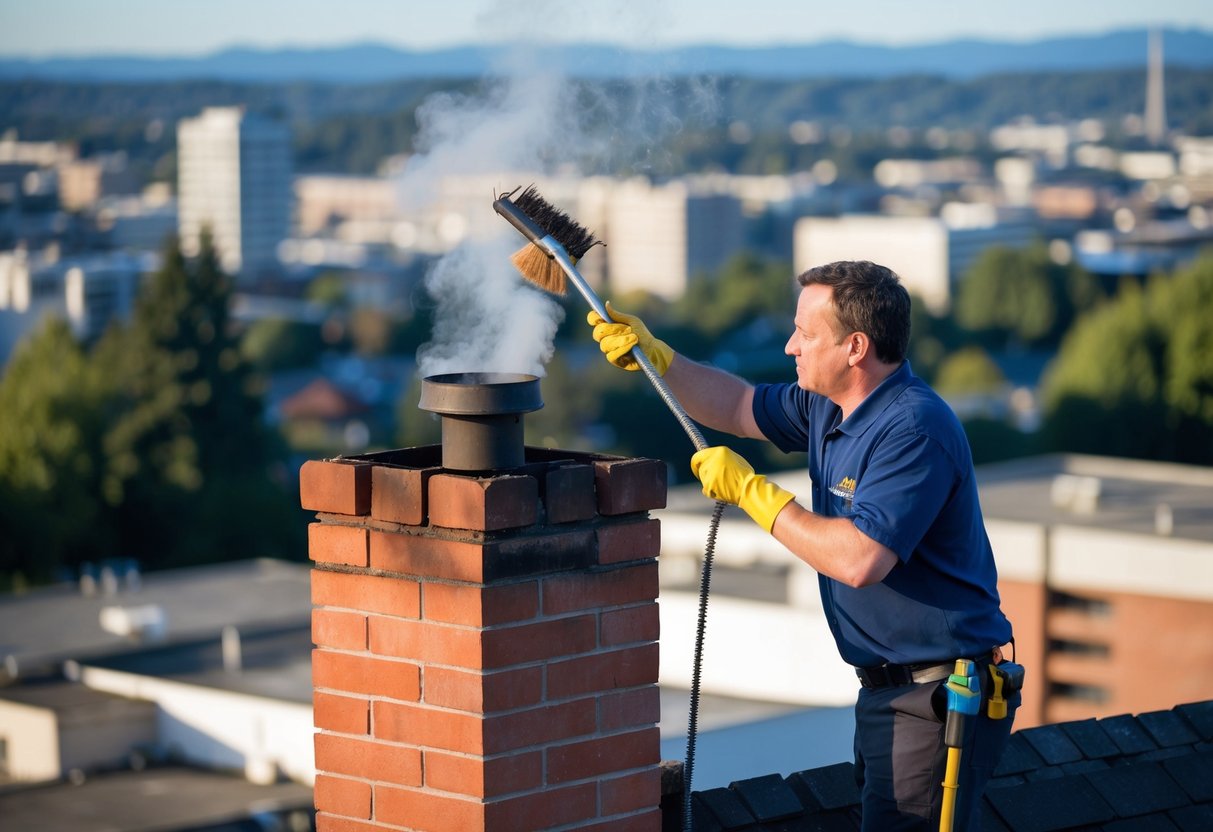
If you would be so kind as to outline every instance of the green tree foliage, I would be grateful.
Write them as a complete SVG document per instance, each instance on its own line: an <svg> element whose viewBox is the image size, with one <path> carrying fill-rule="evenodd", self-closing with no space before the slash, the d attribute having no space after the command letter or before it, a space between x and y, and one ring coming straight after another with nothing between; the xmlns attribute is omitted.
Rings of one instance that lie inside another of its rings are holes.
<svg viewBox="0 0 1213 832"><path fill-rule="evenodd" d="M1044 391L1047 439L1052 447L1062 450L1171 460L1199 464L1213 464L1213 339L1208 322L1213 319L1213 255L1206 255L1190 267L1170 276L1156 276L1143 289L1132 283L1125 284L1114 301L1077 321L1049 372Z"/></svg>
<svg viewBox="0 0 1213 832"><path fill-rule="evenodd" d="M260 389L231 332L229 316L230 282L206 236L197 260L187 261L174 241L166 248L163 266L140 297L131 326L99 347L98 356L115 366L121 408L105 437L110 464L103 490L120 517L121 534L131 552L151 566L162 558L164 565L253 556L288 554L286 496L269 471L280 450L264 424Z"/></svg>
<svg viewBox="0 0 1213 832"><path fill-rule="evenodd" d="M962 281L958 290L955 312L957 324L980 336L993 346L1004 347L1009 345L1056 346L1079 312L1089 309L1102 297L1095 278L1076 264L1055 264L1043 243L1024 249L1015 249L998 246L989 248L979 256Z"/></svg>
<svg viewBox="0 0 1213 832"><path fill-rule="evenodd" d="M150 568L259 556L300 556L303 525L286 490L281 446L264 425L258 385L232 334L228 314L230 285L206 239L199 258L187 262L175 242L166 248L163 268L143 287L130 326L112 328L89 354L82 351L62 324L51 324L28 343L11 364L0 385L0 497L6 533L0 536L0 573L46 580L60 567L112 557L134 557Z"/></svg>
<svg viewBox="0 0 1213 832"><path fill-rule="evenodd" d="M277 318L265 318L253 322L245 331L240 340L240 348L243 355L259 372L271 372L313 365L319 357L323 346L318 325Z"/></svg>
<svg viewBox="0 0 1213 832"><path fill-rule="evenodd" d="M752 323L757 318L777 315L789 321L795 309L795 282L789 266L784 263L766 260L750 252L742 252L732 257L715 275L699 275L692 279L684 296L674 305L670 316L674 322L692 327L708 339L715 340L727 333Z"/></svg>
<svg viewBox="0 0 1213 832"><path fill-rule="evenodd" d="M0 484L0 585L15 580L45 581L51 578L58 566L76 566L113 539L97 497L104 461L101 449L108 392L102 376L91 364L65 322L52 319L18 348L0 382Z"/></svg>
<svg viewBox="0 0 1213 832"><path fill-rule="evenodd" d="M942 394L980 394L997 392L1006 382L1005 376L986 351L978 346L970 346L948 356L940 366L935 382L936 389Z"/></svg>

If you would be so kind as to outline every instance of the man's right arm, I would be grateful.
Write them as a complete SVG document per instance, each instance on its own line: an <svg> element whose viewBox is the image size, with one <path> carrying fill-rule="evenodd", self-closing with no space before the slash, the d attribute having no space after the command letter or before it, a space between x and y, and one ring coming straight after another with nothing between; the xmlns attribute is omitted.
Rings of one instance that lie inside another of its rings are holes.
<svg viewBox="0 0 1213 832"><path fill-rule="evenodd" d="M676 353L663 377L678 400L694 420L710 428L745 438L765 439L753 415L754 387L748 382L723 370L702 364Z"/></svg>

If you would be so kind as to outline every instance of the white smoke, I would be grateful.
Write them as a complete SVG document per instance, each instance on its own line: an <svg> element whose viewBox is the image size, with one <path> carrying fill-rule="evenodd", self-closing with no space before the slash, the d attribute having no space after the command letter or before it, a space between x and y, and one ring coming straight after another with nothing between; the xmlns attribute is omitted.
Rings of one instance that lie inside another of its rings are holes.
<svg viewBox="0 0 1213 832"><path fill-rule="evenodd" d="M564 311L559 303L525 283L510 263L510 254L527 243L512 227L496 217L492 209L493 187L504 192L529 181L497 181L489 187L493 177L535 177L557 137L575 136L577 127L560 100L566 93L562 78L534 74L497 83L480 96L433 95L419 110L418 155L411 159L400 183L401 199L413 210L431 205L440 198L445 179L486 176L483 202L469 219L470 236L433 266L426 277L426 290L436 305L433 338L418 351L418 368L422 377L444 373L478 371L526 373L541 376L553 353L553 340Z"/></svg>
<svg viewBox="0 0 1213 832"><path fill-rule="evenodd" d="M541 292L522 285L508 258L517 242L499 239L482 244L461 246L434 265L426 280L427 290L437 301L432 339L418 351L418 366L422 376L461 372L502 372L544 375L544 366L554 352L553 340L563 315L562 307Z"/></svg>
<svg viewBox="0 0 1213 832"><path fill-rule="evenodd" d="M519 44L496 74L500 77L473 95L436 94L419 107L417 149L400 178L398 191L405 208L421 212L436 205L451 177L512 178L492 184L500 193L529 183L554 168L567 173L588 160L618 169L624 157L642 155L680 127L663 95L670 91L660 82L647 81L636 87L626 114L600 92L589 94L548 63L537 64L535 44L543 38L534 21L543 21L546 32L576 33L587 21L583 7L551 0L516 0L491 4L480 16L480 23L499 40L503 37ZM509 255L527 242L492 211L492 194L487 186L483 202L468 219L468 238L431 268L425 286L436 307L432 339L417 352L420 376L454 372L489 371L544 375L544 365L554 354L553 342L564 308L523 280L510 263ZM638 32L653 32L653 12L663 4L616 3L607 1L597 14L636 14L638 8L647 8L636 21ZM649 160L641 158L636 169L647 170Z"/></svg>

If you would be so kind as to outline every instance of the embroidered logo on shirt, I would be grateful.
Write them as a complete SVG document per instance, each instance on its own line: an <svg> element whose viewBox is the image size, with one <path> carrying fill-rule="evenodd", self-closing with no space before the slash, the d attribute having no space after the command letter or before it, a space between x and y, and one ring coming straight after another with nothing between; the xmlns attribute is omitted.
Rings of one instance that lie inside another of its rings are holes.
<svg viewBox="0 0 1213 832"><path fill-rule="evenodd" d="M849 510L852 506L856 484L856 480L852 477L843 477L840 481L829 489L832 494L844 499L846 508Z"/></svg>

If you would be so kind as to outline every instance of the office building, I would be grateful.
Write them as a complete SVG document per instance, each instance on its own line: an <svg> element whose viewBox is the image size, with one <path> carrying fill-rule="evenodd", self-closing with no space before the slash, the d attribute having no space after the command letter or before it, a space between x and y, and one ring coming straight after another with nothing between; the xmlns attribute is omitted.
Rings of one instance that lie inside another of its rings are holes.
<svg viewBox="0 0 1213 832"><path fill-rule="evenodd" d="M611 192L606 207L605 231L607 268L611 290L616 295L639 289L669 299L676 299L684 294L692 277L719 269L743 244L743 225L740 201L732 195L701 191L684 182L654 185L642 180L632 180L621 184Z"/></svg>
<svg viewBox="0 0 1213 832"><path fill-rule="evenodd" d="M210 228L224 270L248 278L277 268L277 245L289 235L291 207L290 131L285 124L249 114L239 107L207 108L197 117L182 120L178 126L179 235L186 255L197 254L202 230Z"/></svg>
<svg viewBox="0 0 1213 832"><path fill-rule="evenodd" d="M939 217L914 217L871 215L851 215L834 218L803 218L794 227L794 267L798 273L813 266L840 260L870 260L887 266L897 272L910 292L919 296L933 312L940 313L948 309L960 280L982 251L993 246L1023 247L1032 241L1032 228L1026 221L1002 219L991 205L946 204Z"/></svg>

